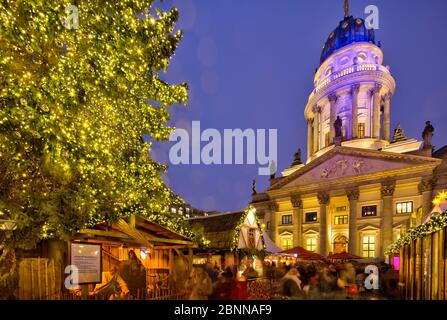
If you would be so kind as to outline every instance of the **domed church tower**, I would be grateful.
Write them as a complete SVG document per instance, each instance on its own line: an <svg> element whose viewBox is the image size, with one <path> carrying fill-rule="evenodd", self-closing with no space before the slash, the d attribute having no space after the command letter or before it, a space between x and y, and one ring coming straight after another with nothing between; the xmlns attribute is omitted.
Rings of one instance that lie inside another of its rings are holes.
<svg viewBox="0 0 447 320"><path fill-rule="evenodd" d="M383 66L383 53L380 47L376 44L374 30L369 28L363 19L354 17L349 14L349 2L345 0L345 16L338 26L330 35L324 45L320 60L320 65L314 77L314 88L309 97L305 110L305 116L308 126L308 163L328 151L335 145L378 150L390 145L390 116L391 98L394 93L396 85L388 67ZM337 117L341 118L336 124Z"/></svg>

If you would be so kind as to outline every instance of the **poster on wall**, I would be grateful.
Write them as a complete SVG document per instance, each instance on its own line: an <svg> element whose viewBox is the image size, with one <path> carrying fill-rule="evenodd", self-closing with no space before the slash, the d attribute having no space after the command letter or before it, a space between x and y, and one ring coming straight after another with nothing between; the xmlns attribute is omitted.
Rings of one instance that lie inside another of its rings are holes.
<svg viewBox="0 0 447 320"><path fill-rule="evenodd" d="M78 267L79 284L92 284L101 283L102 267L102 262L101 245L99 244L73 242L71 245L71 265Z"/></svg>

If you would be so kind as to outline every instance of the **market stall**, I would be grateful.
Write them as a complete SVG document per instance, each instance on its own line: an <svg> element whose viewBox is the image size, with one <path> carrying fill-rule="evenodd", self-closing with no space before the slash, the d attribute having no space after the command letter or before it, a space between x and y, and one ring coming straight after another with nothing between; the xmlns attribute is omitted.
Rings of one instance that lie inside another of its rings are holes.
<svg viewBox="0 0 447 320"><path fill-rule="evenodd" d="M399 275L402 298L409 300L447 300L447 269L446 265L447 257L447 192L441 192L433 202L434 208L430 216L426 219L425 223L411 230L392 245L389 251L389 255L394 261L398 260L399 267L400 271Z"/></svg>

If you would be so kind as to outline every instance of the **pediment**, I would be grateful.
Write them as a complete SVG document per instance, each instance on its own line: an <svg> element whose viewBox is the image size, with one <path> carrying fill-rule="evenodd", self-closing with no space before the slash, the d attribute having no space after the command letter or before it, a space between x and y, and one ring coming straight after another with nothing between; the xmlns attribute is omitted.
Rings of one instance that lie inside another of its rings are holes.
<svg viewBox="0 0 447 320"><path fill-rule="evenodd" d="M328 182L334 180L346 178L402 169L416 166L429 164L438 165L438 161L436 159L424 157L369 150L364 150L344 147L334 148L334 149L300 169L270 188L275 189L296 187Z"/></svg>

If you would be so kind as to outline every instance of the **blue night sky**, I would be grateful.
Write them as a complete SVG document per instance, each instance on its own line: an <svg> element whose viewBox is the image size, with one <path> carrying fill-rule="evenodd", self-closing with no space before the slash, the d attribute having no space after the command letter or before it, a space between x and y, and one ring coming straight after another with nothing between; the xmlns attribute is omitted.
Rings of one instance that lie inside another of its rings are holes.
<svg viewBox="0 0 447 320"><path fill-rule="evenodd" d="M318 66L322 47L328 36L343 17L343 0L337 0L164 0L163 8L177 7L181 13L178 27L184 30L184 37L164 79L173 83L187 82L190 88L190 99L187 108L175 106L172 110L172 123L175 127L189 129L191 121L200 120L202 129L215 128L221 132L225 129L278 129L278 171L290 166L296 149L301 148L305 159L307 129L303 113L312 85L314 73ZM397 89L392 101L392 129L400 122L407 137L420 139L426 120L431 120L435 128L434 146L441 147L447 143L447 78L445 19L447 12L447 0L351 0L351 14L365 19L364 8L372 3L380 8L380 30L376 30L376 40L381 40L385 58L385 65L389 65L397 83ZM166 181L168 186L192 205L204 210L230 211L243 208L251 201L251 181L256 178L259 193L268 185L268 177L257 176L258 165L170 165ZM168 163L168 151L173 142L154 145L153 156L162 163Z"/></svg>

